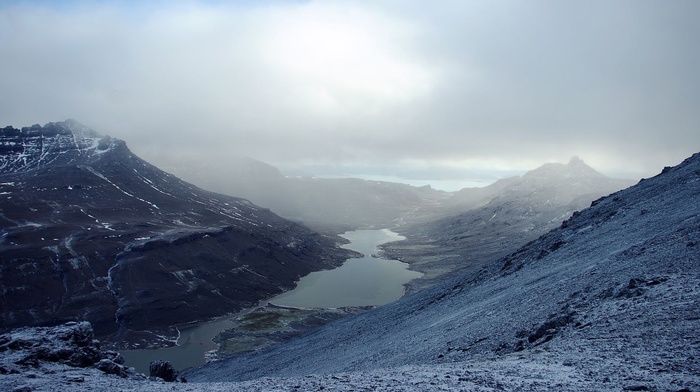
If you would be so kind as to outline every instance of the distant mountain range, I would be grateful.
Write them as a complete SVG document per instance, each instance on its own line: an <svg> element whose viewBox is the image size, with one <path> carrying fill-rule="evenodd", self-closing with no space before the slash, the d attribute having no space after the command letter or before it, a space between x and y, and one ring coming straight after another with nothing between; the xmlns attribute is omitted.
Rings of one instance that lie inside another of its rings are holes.
<svg viewBox="0 0 700 392"><path fill-rule="evenodd" d="M575 212L588 206L596 199L632 185L633 181L608 178L594 170L578 158L572 158L568 164L548 163L523 175L499 180L485 188L466 188L456 193L436 207L420 210L413 215L405 218L405 224L395 229L407 237L406 241L387 244L383 247L389 256L411 263L411 268L426 273L426 277L412 283L413 290L425 287L448 276L458 269L475 270L498 257L502 257L557 226Z"/></svg>
<svg viewBox="0 0 700 392"><path fill-rule="evenodd" d="M339 248L334 240L320 235L242 199L205 191L160 170L134 155L123 141L100 135L73 120L19 129L8 127L0 129L0 323L3 329L18 326L55 324L67 320L89 320L99 337L109 336L113 342L134 342L173 339L177 334L171 325L220 316L255 304L260 300L293 287L298 279L312 271L340 265L350 254Z"/></svg>
<svg viewBox="0 0 700 392"><path fill-rule="evenodd" d="M168 171L203 188L222 193L243 197L284 217L304 224L317 230L337 234L360 228L402 227L406 222L412 223L410 230L417 229L418 225L444 217L454 216L485 205L498 197L528 197L531 204L546 203L558 206L570 203L570 213L587 205L594 199L633 184L633 181L609 179L588 166L576 157L568 165L556 164L547 164L520 177L504 178L484 188L466 188L453 193L436 190L428 186L418 187L397 183L347 178L286 177L275 167L255 159L239 156L228 160L223 167L202 166L199 162L182 161L180 165L165 167ZM562 210L562 219L567 216Z"/></svg>

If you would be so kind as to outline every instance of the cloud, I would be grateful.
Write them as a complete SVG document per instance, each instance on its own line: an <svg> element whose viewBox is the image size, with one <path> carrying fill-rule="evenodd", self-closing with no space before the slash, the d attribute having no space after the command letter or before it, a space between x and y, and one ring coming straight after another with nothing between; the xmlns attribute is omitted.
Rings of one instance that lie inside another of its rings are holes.
<svg viewBox="0 0 700 392"><path fill-rule="evenodd" d="M354 166L385 168L424 164L453 173L456 166L466 171L491 165L495 170L530 169L546 161L566 162L574 154L608 174L649 175L694 153L700 145L699 124L700 83L696 70L700 55L694 40L700 32L693 18L700 9L696 2L502 2L441 0L429 4L415 1L208 2L200 1L104 3L87 1L61 3L23 1L0 5L0 92L0 120L18 126L75 118L103 133L125 139L136 153L158 164L171 164L184 156L220 160L233 153L248 155L283 167Z"/></svg>

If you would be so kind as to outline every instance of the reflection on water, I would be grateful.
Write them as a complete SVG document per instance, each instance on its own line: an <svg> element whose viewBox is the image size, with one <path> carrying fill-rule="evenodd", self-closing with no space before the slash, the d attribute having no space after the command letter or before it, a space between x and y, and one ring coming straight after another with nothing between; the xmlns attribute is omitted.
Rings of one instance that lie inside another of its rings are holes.
<svg viewBox="0 0 700 392"><path fill-rule="evenodd" d="M385 304L400 298L404 293L404 284L413 279L420 277L421 273L407 270L408 264L396 261L372 257L377 251L379 244L406 239L390 230L361 230L348 232L342 235L351 242L342 247L362 253L365 257L347 260L342 266L332 270L313 272L300 280L295 289L271 299L270 303L281 306L304 308L335 308L353 306L372 306ZM156 349L127 350L122 352L126 360L126 365L136 367L137 371L148 374L148 363L152 360L160 359L170 361L176 369L200 366L205 363L205 353L217 349L217 344L211 340L222 331L231 328L237 324L231 319L242 316L251 310L246 310L236 315L208 322L179 327L180 335L176 347Z"/></svg>

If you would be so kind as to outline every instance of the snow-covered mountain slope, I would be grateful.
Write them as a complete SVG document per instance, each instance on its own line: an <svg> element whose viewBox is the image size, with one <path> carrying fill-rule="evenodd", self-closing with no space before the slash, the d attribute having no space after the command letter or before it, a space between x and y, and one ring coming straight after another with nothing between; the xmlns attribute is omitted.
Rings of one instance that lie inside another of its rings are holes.
<svg viewBox="0 0 700 392"><path fill-rule="evenodd" d="M590 390L695 390L700 387L700 255L700 154L695 155L676 167L663 169L662 174L600 200L518 251L477 271L366 313L329 324L321 330L278 347L209 364L187 375L194 381L248 380L266 376L285 377L354 371L371 372L379 369L418 365L423 369L460 369L474 379L493 371L497 380L504 381L503 373L513 376L504 388L513 388L534 373L539 377L541 390L556 388Z"/></svg>
<svg viewBox="0 0 700 392"><path fill-rule="evenodd" d="M164 172L135 156L121 140L102 136L71 120L19 129L7 127L0 130L0 322L2 328L32 325L46 325L72 320L91 320L99 337L111 335L115 342L136 342L143 338L153 341L155 334L172 339L177 333L171 325L228 314L293 286L295 281L312 271L340 264L348 254L331 240L241 199L205 191Z"/></svg>
<svg viewBox="0 0 700 392"><path fill-rule="evenodd" d="M573 157L567 164L555 163L547 163L520 176L501 179L490 185L482 188L466 188L457 192L449 199L442 203L446 213L453 215L477 208L485 206L495 198L517 198L527 197L532 202L536 201L557 205L564 205L574 202L582 196L593 194L610 193L632 185L630 181L609 178L598 172L578 157Z"/></svg>
<svg viewBox="0 0 700 392"><path fill-rule="evenodd" d="M521 176L503 179L485 188L462 189L432 213L440 218L430 220L430 213L419 212L413 219L407 219L407 224L395 229L407 237L406 241L391 243L383 247L389 256L411 263L412 268L426 274L424 278L411 283L414 289L431 285L453 275L455 270L461 269L476 270L496 258L504 256L543 234L556 227L575 212L588 206L594 200L634 184L628 180L611 179L599 173L575 156L568 164L548 163Z"/></svg>
<svg viewBox="0 0 700 392"><path fill-rule="evenodd" d="M123 142L116 139L101 136L94 131L73 120L68 120L61 123L49 123L43 127L39 125L17 129L10 126L1 129L2 135L0 142L0 171L4 173L13 172L26 172L52 165L57 166L78 163L84 163L98 159L100 155L114 148Z"/></svg>

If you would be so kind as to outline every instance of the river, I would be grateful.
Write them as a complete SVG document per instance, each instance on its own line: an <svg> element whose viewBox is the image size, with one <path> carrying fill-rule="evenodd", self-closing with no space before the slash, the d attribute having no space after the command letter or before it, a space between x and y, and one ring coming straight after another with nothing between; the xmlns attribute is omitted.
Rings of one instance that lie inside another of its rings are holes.
<svg viewBox="0 0 700 392"><path fill-rule="evenodd" d="M386 229L380 230L359 230L347 232L341 236L350 241L342 247L364 254L361 258L348 259L342 266L331 270L314 272L302 278L294 289L270 299L269 303L277 306L299 308L335 308L361 306L377 306L398 300L404 293L404 284L423 275L418 272L408 270L408 264L401 262L377 257L378 246L385 243L402 240L406 238ZM122 352L127 361L125 365L136 367L137 371L148 374L148 362L155 359L170 361L176 369L199 366L204 365L206 353L217 349L217 344L211 340L221 332L236 326L235 320L253 309L248 309L238 314L207 322L177 327L181 333L176 346L167 348L155 349L127 350Z"/></svg>

